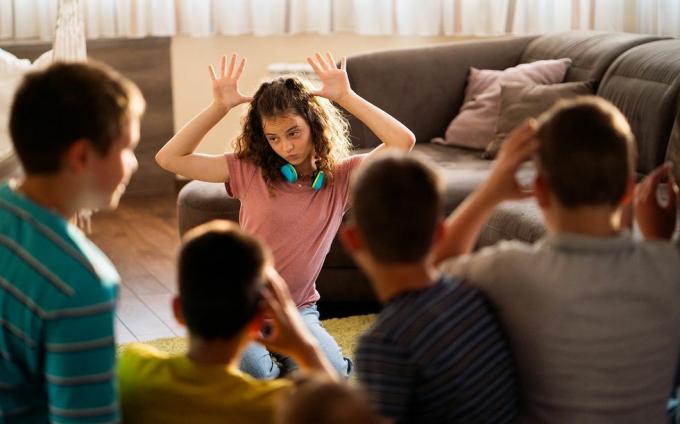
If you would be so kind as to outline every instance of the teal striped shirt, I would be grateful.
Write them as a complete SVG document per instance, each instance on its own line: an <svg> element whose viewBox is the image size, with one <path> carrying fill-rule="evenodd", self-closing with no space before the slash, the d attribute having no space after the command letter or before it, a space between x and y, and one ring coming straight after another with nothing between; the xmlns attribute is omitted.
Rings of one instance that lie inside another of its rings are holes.
<svg viewBox="0 0 680 424"><path fill-rule="evenodd" d="M114 367L115 363L114 316L119 276L107 257L77 228L58 215L34 203L5 184L0 187L0 422L45 423L117 422L119 418Z"/></svg>

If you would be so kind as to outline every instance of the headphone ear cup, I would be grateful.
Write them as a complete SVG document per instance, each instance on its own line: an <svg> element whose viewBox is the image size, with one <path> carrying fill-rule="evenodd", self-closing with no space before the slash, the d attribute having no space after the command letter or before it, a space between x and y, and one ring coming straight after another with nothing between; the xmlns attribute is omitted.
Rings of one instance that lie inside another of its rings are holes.
<svg viewBox="0 0 680 424"><path fill-rule="evenodd" d="M297 181L298 177L298 175L295 169L291 164L287 163L282 166L281 166L280 170L283 176L287 182L292 183Z"/></svg>
<svg viewBox="0 0 680 424"><path fill-rule="evenodd" d="M321 189L323 186L325 178L325 174L323 171L319 171L313 181L312 186L313 190L317 191Z"/></svg>

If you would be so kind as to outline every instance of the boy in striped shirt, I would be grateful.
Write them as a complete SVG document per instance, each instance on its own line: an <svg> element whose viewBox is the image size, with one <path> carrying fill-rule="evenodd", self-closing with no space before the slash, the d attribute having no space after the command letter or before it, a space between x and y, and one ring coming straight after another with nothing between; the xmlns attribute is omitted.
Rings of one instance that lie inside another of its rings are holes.
<svg viewBox="0 0 680 424"><path fill-rule="evenodd" d="M133 151L139 139L139 121L144 108L144 99L134 84L108 68L99 65L62 63L26 76L17 92L11 109L10 128L13 144L25 174L24 179L0 185L0 422L118 422L119 416L115 380L114 312L119 276L107 258L73 223L80 209L115 208L137 164Z"/></svg>
<svg viewBox="0 0 680 424"><path fill-rule="evenodd" d="M360 339L356 355L358 378L372 397L382 414L398 423L512 422L518 414L517 390L512 357L503 332L485 297L476 289L449 278L438 275L430 259L435 243L443 235L442 185L438 176L429 166L414 158L401 154L385 154L366 164L357 174L353 192L352 220L343 229L341 235L345 246L372 282L378 299L385 305L375 323Z"/></svg>

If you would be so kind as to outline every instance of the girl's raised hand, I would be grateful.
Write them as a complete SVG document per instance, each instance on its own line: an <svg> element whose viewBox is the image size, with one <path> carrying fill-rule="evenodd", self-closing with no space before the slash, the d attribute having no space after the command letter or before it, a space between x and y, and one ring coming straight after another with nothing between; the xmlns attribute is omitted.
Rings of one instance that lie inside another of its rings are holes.
<svg viewBox="0 0 680 424"><path fill-rule="evenodd" d="M341 57L341 66L338 68L335 61L330 53L326 53L324 58L320 53L316 53L314 57L307 57L307 61L311 66L323 84L321 89L312 93L315 95L322 96L339 103L352 91L349 82L346 70L346 57Z"/></svg>
<svg viewBox="0 0 680 424"><path fill-rule="evenodd" d="M232 53L227 68L227 56L223 55L220 60L219 76L215 71L212 65L209 65L209 72L212 84L212 88L213 98L215 102L229 109L243 103L249 102L253 98L242 95L238 89L238 81L246 65L246 58L239 59L237 53Z"/></svg>

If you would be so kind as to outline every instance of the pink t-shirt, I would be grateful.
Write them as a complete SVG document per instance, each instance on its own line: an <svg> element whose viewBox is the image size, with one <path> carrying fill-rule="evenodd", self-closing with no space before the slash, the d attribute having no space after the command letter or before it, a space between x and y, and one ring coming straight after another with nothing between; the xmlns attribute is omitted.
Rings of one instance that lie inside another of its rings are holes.
<svg viewBox="0 0 680 424"><path fill-rule="evenodd" d="M225 157L229 168L230 181L225 184L228 195L241 201L239 222L242 229L263 239L272 251L276 269L287 282L296 305L300 307L317 301L320 297L314 284L319 274L328 251L341 223L343 214L347 210L350 196L349 183L352 174L366 155L354 155L340 162L336 167L332 184L327 181L321 190L313 191L309 177L294 183L276 180L272 196L263 178L260 168L249 161L237 159L234 153L226 153Z"/></svg>

